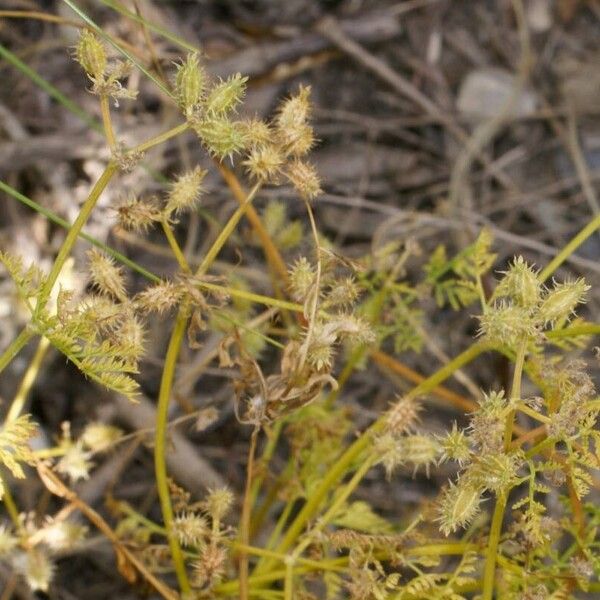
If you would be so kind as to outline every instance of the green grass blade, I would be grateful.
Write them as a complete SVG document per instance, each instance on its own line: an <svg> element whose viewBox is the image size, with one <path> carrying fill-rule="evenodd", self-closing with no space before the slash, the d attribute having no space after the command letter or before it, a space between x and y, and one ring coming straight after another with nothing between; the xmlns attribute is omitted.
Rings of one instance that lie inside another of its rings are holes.
<svg viewBox="0 0 600 600"><path fill-rule="evenodd" d="M90 127L97 131L103 132L102 124L89 115L80 107L63 94L60 90L43 78L35 71L30 67L24 63L12 52L0 44L0 56L39 86L43 90L65 108L79 118Z"/></svg>
<svg viewBox="0 0 600 600"><path fill-rule="evenodd" d="M192 52L200 52L199 48L189 43L182 38L172 33L166 29L127 9L122 3L115 0L100 0L104 5L112 9L122 15L134 21L143 25L155 33L172 42L179 47Z"/></svg>
<svg viewBox="0 0 600 600"><path fill-rule="evenodd" d="M27 197L16 190L6 183L0 180L0 189L23 204L34 210L45 217L53 223L67 230L71 229L71 224L57 215L53 212ZM157 276L119 252L88 234L81 232L80 237L108 254L118 261L132 269L151 281L157 282L162 280Z"/></svg>

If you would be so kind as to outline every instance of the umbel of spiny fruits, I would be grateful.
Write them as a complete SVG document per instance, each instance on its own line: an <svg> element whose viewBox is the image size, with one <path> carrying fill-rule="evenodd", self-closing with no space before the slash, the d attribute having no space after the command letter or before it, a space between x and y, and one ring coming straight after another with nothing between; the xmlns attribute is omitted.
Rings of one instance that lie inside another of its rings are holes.
<svg viewBox="0 0 600 600"><path fill-rule="evenodd" d="M440 528L446 535L468 525L478 512L484 493L505 494L516 484L519 470L524 462L523 452L517 449L506 451L504 441L506 418L523 400L519 398L507 398L503 391L487 393L480 402L479 409L472 415L470 427L462 432L455 426L439 443L442 460L455 460L461 468L456 482L449 485L442 498L439 509ZM519 256L504 274L493 295L491 303L480 318L481 333L490 343L516 352L520 349L526 353L537 352L547 332L564 326L572 316L577 305L583 302L589 287L583 279L554 284L548 290L541 284L534 269Z"/></svg>

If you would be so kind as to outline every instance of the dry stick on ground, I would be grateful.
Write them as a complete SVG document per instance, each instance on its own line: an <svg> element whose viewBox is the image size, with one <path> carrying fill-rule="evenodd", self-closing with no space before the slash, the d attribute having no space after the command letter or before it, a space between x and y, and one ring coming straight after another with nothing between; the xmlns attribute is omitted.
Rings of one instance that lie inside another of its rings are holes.
<svg viewBox="0 0 600 600"><path fill-rule="evenodd" d="M125 547L103 517L84 502L69 488L44 464L40 463L37 468L40 478L49 492L70 502L78 509L110 540L114 547L120 572L125 573L133 566L161 596L167 600L177 600L178 596L174 591L155 577L138 558Z"/></svg>
<svg viewBox="0 0 600 600"><path fill-rule="evenodd" d="M332 17L327 17L319 22L316 27L317 31L330 40L345 53L354 58L361 64L370 70L394 89L401 95L409 99L426 112L439 120L458 141L465 144L469 139L468 134L449 116L445 114L428 98L406 79L392 69L383 61L370 53L346 34L340 26L337 20ZM516 186L503 171L484 157L480 155L478 158L502 186L511 190L516 191Z"/></svg>

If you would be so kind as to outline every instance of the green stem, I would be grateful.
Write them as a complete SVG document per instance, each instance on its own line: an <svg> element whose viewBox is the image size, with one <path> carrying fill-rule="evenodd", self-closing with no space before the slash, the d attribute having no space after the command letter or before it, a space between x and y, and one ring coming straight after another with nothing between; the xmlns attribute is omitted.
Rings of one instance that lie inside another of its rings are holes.
<svg viewBox="0 0 600 600"><path fill-rule="evenodd" d="M0 356L0 372L2 372L6 367L34 335L33 331L26 326L15 339L11 343Z"/></svg>
<svg viewBox="0 0 600 600"><path fill-rule="evenodd" d="M600 215L597 215L594 219L589 222L583 229L579 231L571 241L564 246L564 247L554 259L540 272L539 277L540 281L545 282L560 266L566 260L574 253L577 248L591 236L594 232L600 228Z"/></svg>
<svg viewBox="0 0 600 600"><path fill-rule="evenodd" d="M129 150L127 154L142 153L155 146L159 145L168 140L181 134L189 129L189 125L187 122L179 125L163 133L140 144Z"/></svg>
<svg viewBox="0 0 600 600"><path fill-rule="evenodd" d="M168 221L162 219L161 224L170 247L181 270L186 273L190 273L191 270L185 257L176 239L173 231Z"/></svg>
<svg viewBox="0 0 600 600"><path fill-rule="evenodd" d="M165 358L165 362L161 380L157 406L154 456L156 485L165 527L167 531L172 560L181 591L185 594L191 593L191 587L188 580L182 551L178 541L173 532L173 511L171 503L168 483L166 463L166 444L168 421L168 411L177 360L187 324L189 313L189 303L184 303L179 310L169 343Z"/></svg>
<svg viewBox="0 0 600 600"><path fill-rule="evenodd" d="M505 509L507 501L507 493L501 493L497 499L491 526L485 565L483 581L483 585L482 600L492 600L493 596L496 564L496 555L500 537Z"/></svg>
<svg viewBox="0 0 600 600"><path fill-rule="evenodd" d="M37 349L23 377L20 385L10 407L5 419L5 423L9 423L15 420L22 412L28 394L34 382L50 344L48 338L42 337L39 342Z"/></svg>
<svg viewBox="0 0 600 600"><path fill-rule="evenodd" d="M103 125L106 139L108 144L111 151L114 151L117 145L111 118L110 111L109 96L103 95L100 99L100 103Z"/></svg>
<svg viewBox="0 0 600 600"><path fill-rule="evenodd" d="M222 248L241 219L260 188L261 184L257 183L252 189L245 200L233 214L214 242L196 271L196 275L200 276L205 274L210 266L216 258Z"/></svg>
<svg viewBox="0 0 600 600"><path fill-rule="evenodd" d="M105 169L91 191L88 197L81 208L79 213L75 221L69 230L55 260L52 268L39 294L36 312L41 311L45 306L62 269L83 227L87 221L100 196L116 172L118 167L115 163L110 162Z"/></svg>
<svg viewBox="0 0 600 600"><path fill-rule="evenodd" d="M484 569L482 600L492 600L494 591L496 563L500 538L509 490L505 490L498 495L492 519ZM527 345L526 340L522 340L517 350L511 390L511 401L520 400L523 369ZM511 444L515 410L511 410L506 418L504 440L505 452L509 451Z"/></svg>

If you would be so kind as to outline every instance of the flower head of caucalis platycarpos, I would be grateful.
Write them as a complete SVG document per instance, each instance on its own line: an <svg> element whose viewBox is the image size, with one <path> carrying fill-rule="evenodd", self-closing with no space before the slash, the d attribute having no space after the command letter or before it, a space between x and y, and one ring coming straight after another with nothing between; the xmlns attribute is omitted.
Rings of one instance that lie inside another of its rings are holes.
<svg viewBox="0 0 600 600"><path fill-rule="evenodd" d="M247 129L242 122L236 121L232 121L228 118L217 115L206 115L194 121L193 128L210 154L220 160L229 157L231 161L234 155L242 151L248 145L248 134Z"/></svg>
<svg viewBox="0 0 600 600"><path fill-rule="evenodd" d="M207 520L204 516L191 512L176 516L173 522L173 532L181 544L188 546L200 546L204 544L206 536L211 532Z"/></svg>
<svg viewBox="0 0 600 600"><path fill-rule="evenodd" d="M318 197L322 192L320 178L314 166L307 162L297 159L295 159L285 167L284 173L287 178L292 184L301 197L308 201L312 201Z"/></svg>
<svg viewBox="0 0 600 600"><path fill-rule="evenodd" d="M115 444L123 434L122 430L116 427L99 422L92 422L87 424L80 438L83 444L88 448L94 452L103 452Z"/></svg>
<svg viewBox="0 0 600 600"><path fill-rule="evenodd" d="M491 307L479 318L480 322L479 334L483 336L492 343L504 345L513 348L517 347L521 341L536 339L539 333L539 321L535 315L521 307L502 300Z"/></svg>
<svg viewBox="0 0 600 600"><path fill-rule="evenodd" d="M284 162L284 158L277 146L269 144L255 146L251 149L243 163L248 174L255 180L263 182L276 182L282 166Z"/></svg>
<svg viewBox="0 0 600 600"><path fill-rule="evenodd" d="M193 208L200 197L203 190L202 184L207 173L207 171L199 167L197 167L192 170L179 175L171 185L168 192L166 205L164 209L164 215L168 220L172 216Z"/></svg>
<svg viewBox="0 0 600 600"><path fill-rule="evenodd" d="M294 300L302 302L306 300L315 282L316 273L314 268L306 257L300 257L294 264L289 271L289 287Z"/></svg>
<svg viewBox="0 0 600 600"><path fill-rule="evenodd" d="M228 514L232 507L234 502L234 496L230 489L226 487L221 487L209 491L208 495L202 504L203 508L211 517L215 521L221 521L224 516Z"/></svg>
<svg viewBox="0 0 600 600"><path fill-rule="evenodd" d="M144 313L155 313L162 315L174 308L178 303L184 293L184 289L179 285L167 280L149 286L134 297L134 304L136 309Z"/></svg>
<svg viewBox="0 0 600 600"><path fill-rule="evenodd" d="M437 520L440 524L440 529L444 535L448 535L453 532L468 525L479 512L481 500L481 490L469 482L465 481L459 481L458 484L450 484L443 494L439 506L439 515Z"/></svg>
<svg viewBox="0 0 600 600"><path fill-rule="evenodd" d="M232 112L234 112L243 99L246 91L246 85L248 78L238 73L213 85L206 98L204 106L207 115L225 116Z"/></svg>
<svg viewBox="0 0 600 600"><path fill-rule="evenodd" d="M557 322L569 319L574 312L577 305L585 302L587 292L590 288L582 277L574 281L569 281L562 283L554 283L553 289L550 289L544 297L540 306L540 317L544 323L554 324Z"/></svg>
<svg viewBox="0 0 600 600"><path fill-rule="evenodd" d="M105 74L107 66L107 55L104 47L96 35L87 29L83 29L80 36L76 49L75 58L90 77L95 80L102 80Z"/></svg>
<svg viewBox="0 0 600 600"><path fill-rule="evenodd" d="M198 54L194 52L189 54L181 64L177 65L177 71L175 79L175 95L178 103L186 115L191 114L198 108L202 101L207 81L207 76L204 68L200 65Z"/></svg>
<svg viewBox="0 0 600 600"><path fill-rule="evenodd" d="M95 249L88 251L88 267L92 283L97 290L101 293L112 297L120 301L125 301L127 298L125 287L125 280L122 268L114 263L114 260Z"/></svg>
<svg viewBox="0 0 600 600"><path fill-rule="evenodd" d="M315 142L312 127L307 123L311 113L310 92L310 87L301 86L297 94L287 99L281 103L274 122L277 138L281 146L287 155L297 157L302 156L310 150Z"/></svg>
<svg viewBox="0 0 600 600"><path fill-rule="evenodd" d="M537 306L541 298L542 290L542 286L539 280L537 272L529 265L525 261L521 255L513 260L513 262L507 271L503 272L504 277L500 282L494 292L494 297L508 297L512 302L518 306L526 308L532 308Z"/></svg>
<svg viewBox="0 0 600 600"><path fill-rule="evenodd" d="M145 233L155 223L162 219L162 213L159 207L157 199L154 197L143 199L139 199L135 197L130 197L121 204L117 209L117 216L119 225L125 229L139 233Z"/></svg>
<svg viewBox="0 0 600 600"><path fill-rule="evenodd" d="M56 467L59 472L69 477L74 482L81 480L88 480L90 472L94 464L89 460L91 455L89 451L84 450L82 442L77 442L69 447L59 461Z"/></svg>
<svg viewBox="0 0 600 600"><path fill-rule="evenodd" d="M48 554L42 547L37 546L24 552L20 552L11 559L11 563L16 572L22 575L25 580L32 591L38 591L47 592L54 573L55 568Z"/></svg>
<svg viewBox="0 0 600 600"><path fill-rule="evenodd" d="M397 398L385 415L386 431L397 436L404 434L412 430L418 421L421 408L420 403L415 399L407 396Z"/></svg>
<svg viewBox="0 0 600 600"><path fill-rule="evenodd" d="M438 437L442 448L442 452L441 461L454 460L461 466L466 462L470 460L472 453L470 447L469 441L463 430L458 429L455 421L451 430L444 436Z"/></svg>

